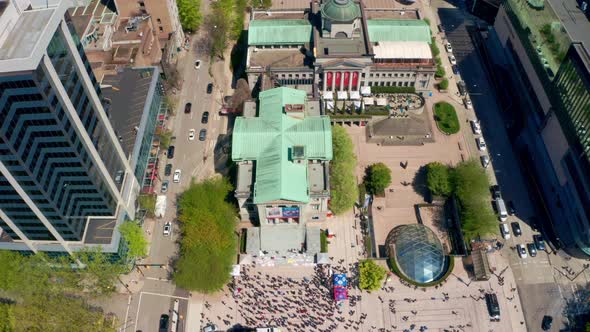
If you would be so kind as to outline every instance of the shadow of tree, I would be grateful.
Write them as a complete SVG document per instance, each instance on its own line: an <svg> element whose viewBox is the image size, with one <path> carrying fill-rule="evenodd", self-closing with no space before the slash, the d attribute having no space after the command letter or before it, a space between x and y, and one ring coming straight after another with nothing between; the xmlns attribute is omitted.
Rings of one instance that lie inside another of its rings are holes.
<svg viewBox="0 0 590 332"><path fill-rule="evenodd" d="M414 191L415 192L423 197L425 201L428 201L429 192L426 185L426 175L427 171L425 166L421 166L416 173L416 174L412 182L412 186Z"/></svg>
<svg viewBox="0 0 590 332"><path fill-rule="evenodd" d="M563 315L567 320L564 324L567 331L587 331L586 327L590 322L590 283L586 283L585 287L579 287L572 296L567 299L564 309Z"/></svg>

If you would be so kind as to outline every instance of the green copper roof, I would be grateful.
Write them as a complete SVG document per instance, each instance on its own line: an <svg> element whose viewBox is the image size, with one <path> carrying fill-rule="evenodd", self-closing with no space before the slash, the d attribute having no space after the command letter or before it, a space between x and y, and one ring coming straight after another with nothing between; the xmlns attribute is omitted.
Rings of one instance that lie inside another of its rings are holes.
<svg viewBox="0 0 590 332"><path fill-rule="evenodd" d="M360 5L351 0L330 0L321 6L321 14L322 18L326 18L334 22L349 22L361 16Z"/></svg>
<svg viewBox="0 0 590 332"><path fill-rule="evenodd" d="M428 24L422 20L409 20L387 19L371 19L367 21L370 42L389 41L418 41L431 43L431 33Z"/></svg>
<svg viewBox="0 0 590 332"><path fill-rule="evenodd" d="M312 26L308 20L286 19L267 19L263 20L254 20L250 22L248 33L248 45L276 45L301 44L310 42L312 34Z"/></svg>
<svg viewBox="0 0 590 332"><path fill-rule="evenodd" d="M255 118L237 117L234 128L232 142L232 159L235 161L252 160L256 161L254 192L254 204L280 200L287 200L307 203L309 199L309 189L307 171L307 162L299 163L293 162L291 155L294 146L304 146L305 152L304 160L332 160L332 138L329 118L325 116L306 116L302 119L293 117L284 113L284 105L289 104L306 104L306 92L289 88L277 88L261 92L259 98L259 116Z"/></svg>

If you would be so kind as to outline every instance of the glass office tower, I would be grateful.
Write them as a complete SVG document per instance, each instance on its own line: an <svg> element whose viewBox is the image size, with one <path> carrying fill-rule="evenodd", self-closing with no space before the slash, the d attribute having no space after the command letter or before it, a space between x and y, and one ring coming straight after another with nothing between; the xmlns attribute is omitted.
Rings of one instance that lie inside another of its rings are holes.
<svg viewBox="0 0 590 332"><path fill-rule="evenodd" d="M134 214L127 204L133 181L133 174L101 103L101 92L82 47L70 24L66 11L71 5L68 0L50 2L48 6L33 9L0 13L14 16L16 22L0 42L0 227L3 232L0 238L0 248L18 250L71 252L73 247L89 243L88 224L95 220L113 228L117 221ZM100 242L108 246L117 233L111 231L108 239Z"/></svg>

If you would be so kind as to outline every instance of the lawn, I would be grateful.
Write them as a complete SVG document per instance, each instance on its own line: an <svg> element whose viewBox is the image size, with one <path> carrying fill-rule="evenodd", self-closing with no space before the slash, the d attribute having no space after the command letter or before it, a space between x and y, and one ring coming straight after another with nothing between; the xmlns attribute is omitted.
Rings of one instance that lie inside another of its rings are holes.
<svg viewBox="0 0 590 332"><path fill-rule="evenodd" d="M434 113L436 122L439 129L446 134L450 135L459 132L460 127L458 118L455 110L453 106L445 102L440 102L435 104L434 109Z"/></svg>

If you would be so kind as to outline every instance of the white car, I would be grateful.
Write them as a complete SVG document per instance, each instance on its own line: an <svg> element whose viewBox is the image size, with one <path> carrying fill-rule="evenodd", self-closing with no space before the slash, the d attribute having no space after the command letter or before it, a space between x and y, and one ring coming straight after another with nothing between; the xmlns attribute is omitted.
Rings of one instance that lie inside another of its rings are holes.
<svg viewBox="0 0 590 332"><path fill-rule="evenodd" d="M176 169L178 170L175 170L173 177L173 182L175 183L179 183L180 181L181 174L181 170L180 169Z"/></svg>
<svg viewBox="0 0 590 332"><path fill-rule="evenodd" d="M522 244L518 244L516 247L519 257L524 259L528 257L526 249L524 245Z"/></svg>
<svg viewBox="0 0 590 332"><path fill-rule="evenodd" d="M169 236L171 233L171 224L170 222L166 222L164 225L163 231L163 235L165 236Z"/></svg>
<svg viewBox="0 0 590 332"><path fill-rule="evenodd" d="M199 69L201 66L201 60L196 60L195 63L195 69Z"/></svg>
<svg viewBox="0 0 590 332"><path fill-rule="evenodd" d="M487 148L485 141L483 138L484 137L478 137L476 140L477 145L479 150L481 151L485 151Z"/></svg>
<svg viewBox="0 0 590 332"><path fill-rule="evenodd" d="M482 133L481 128L479 121L475 120L471 120L470 123L474 134L480 135Z"/></svg>
<svg viewBox="0 0 590 332"><path fill-rule="evenodd" d="M473 107L472 103L469 97L466 97L464 100L465 107L468 109L472 109Z"/></svg>
<svg viewBox="0 0 590 332"><path fill-rule="evenodd" d="M510 237L510 232L509 228L507 224L500 224L500 228L502 236L505 240L509 239Z"/></svg>
<svg viewBox="0 0 590 332"><path fill-rule="evenodd" d="M191 129L190 128L189 133L188 139L191 141L195 139L195 129Z"/></svg>
<svg viewBox="0 0 590 332"><path fill-rule="evenodd" d="M452 55L449 55L449 60L452 65L456 65L457 64L456 57L455 59L454 55L450 54Z"/></svg>
<svg viewBox="0 0 590 332"><path fill-rule="evenodd" d="M452 47L450 43L451 42L447 42L445 45L446 50L448 53L452 53L453 51Z"/></svg>

